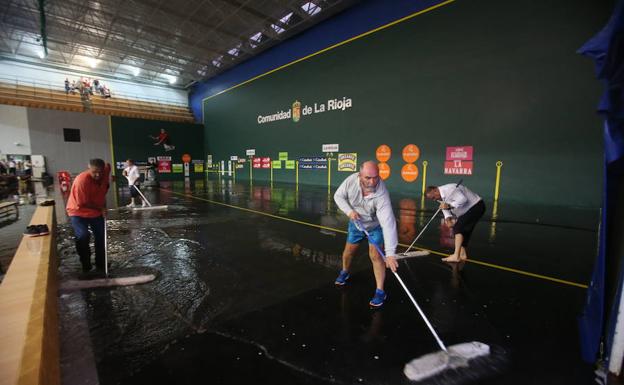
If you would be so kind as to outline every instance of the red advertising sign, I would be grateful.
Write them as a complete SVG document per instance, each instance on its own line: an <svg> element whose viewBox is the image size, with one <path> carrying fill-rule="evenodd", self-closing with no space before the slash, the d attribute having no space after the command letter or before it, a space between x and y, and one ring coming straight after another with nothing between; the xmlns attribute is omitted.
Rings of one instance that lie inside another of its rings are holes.
<svg viewBox="0 0 624 385"><path fill-rule="evenodd" d="M158 160L158 172L161 173L171 173L171 160Z"/></svg>
<svg viewBox="0 0 624 385"><path fill-rule="evenodd" d="M464 161L460 160L448 161L448 160L444 162L444 175L473 175L473 161Z"/></svg>
<svg viewBox="0 0 624 385"><path fill-rule="evenodd" d="M453 147L446 147L446 161L453 161L457 160L464 161L473 161L473 146L457 146Z"/></svg>
<svg viewBox="0 0 624 385"><path fill-rule="evenodd" d="M255 158L252 158L252 162L253 168L261 168L261 158L257 157L253 157Z"/></svg>
<svg viewBox="0 0 624 385"><path fill-rule="evenodd" d="M266 169L272 168L271 167L271 158L269 157L262 157L261 160L261 168Z"/></svg>

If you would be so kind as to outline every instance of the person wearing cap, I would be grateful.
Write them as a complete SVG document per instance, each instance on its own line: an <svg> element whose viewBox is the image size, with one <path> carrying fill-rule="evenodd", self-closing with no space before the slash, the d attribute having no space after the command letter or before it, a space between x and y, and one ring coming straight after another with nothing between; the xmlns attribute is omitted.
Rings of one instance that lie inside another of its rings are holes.
<svg viewBox="0 0 624 385"><path fill-rule="evenodd" d="M444 224L453 229L454 237L454 253L442 260L446 262L459 262L468 259L467 253L466 249L470 240L474 228L485 212L486 208L484 203L480 196L473 192L463 185L449 184L439 186L428 186L425 194L428 199L435 200L440 202L440 208L445 216Z"/></svg>
<svg viewBox="0 0 624 385"><path fill-rule="evenodd" d="M340 210L350 218L347 239L342 256L342 269L334 283L339 286L345 285L350 276L351 261L361 242L366 238L365 233L359 229L353 221L359 222L370 235L369 242L369 256L371 260L376 283L375 294L369 303L370 307L379 307L383 305L387 297L384 287L386 268L396 271L398 265L394 255L398 244L396 222L388 191L384 183L380 178L377 164L371 160L362 164L358 173L353 174L346 178L337 190L334 196L335 201ZM382 257L373 244L385 249L386 259Z"/></svg>
<svg viewBox="0 0 624 385"><path fill-rule="evenodd" d="M102 159L91 159L87 169L79 174L72 184L66 208L67 214L74 230L76 247L82 266L82 271L86 273L92 269L89 227L93 233L95 244L95 263L97 271L105 271L105 231L106 197L109 187L110 164L106 164Z"/></svg>

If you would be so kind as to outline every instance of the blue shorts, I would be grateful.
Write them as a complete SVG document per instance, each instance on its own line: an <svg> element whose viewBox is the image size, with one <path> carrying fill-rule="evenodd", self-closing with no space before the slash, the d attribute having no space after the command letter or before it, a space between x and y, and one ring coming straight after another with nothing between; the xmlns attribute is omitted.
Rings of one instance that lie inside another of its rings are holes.
<svg viewBox="0 0 624 385"><path fill-rule="evenodd" d="M349 221L348 229L347 242L353 244L359 243L367 237L364 232L357 229L356 225L351 221ZM383 234L382 229L380 226L368 231L370 235L369 243L371 242L376 244L381 247L383 244Z"/></svg>

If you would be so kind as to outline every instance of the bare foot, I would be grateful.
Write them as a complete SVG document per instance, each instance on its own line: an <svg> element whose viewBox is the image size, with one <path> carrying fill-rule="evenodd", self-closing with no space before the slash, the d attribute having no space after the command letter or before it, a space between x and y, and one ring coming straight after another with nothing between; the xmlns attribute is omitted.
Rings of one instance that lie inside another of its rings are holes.
<svg viewBox="0 0 624 385"><path fill-rule="evenodd" d="M466 254L461 254L460 256L460 260L462 261L466 261L468 259Z"/></svg>
<svg viewBox="0 0 624 385"><path fill-rule="evenodd" d="M460 262L460 260L461 260L459 256L455 254L451 254L450 256L442 259L442 261L447 262Z"/></svg>

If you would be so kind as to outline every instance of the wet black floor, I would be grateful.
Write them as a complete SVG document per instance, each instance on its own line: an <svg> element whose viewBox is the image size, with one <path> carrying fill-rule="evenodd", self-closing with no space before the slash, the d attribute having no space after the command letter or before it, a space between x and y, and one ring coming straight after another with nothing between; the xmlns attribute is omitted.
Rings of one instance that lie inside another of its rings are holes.
<svg viewBox="0 0 624 385"><path fill-rule="evenodd" d="M170 205L168 211L112 211L109 217L109 257L112 272L136 268L157 269L160 278L150 284L61 294L63 371L70 372L72 364L86 357L83 349L68 348L66 342L89 338L100 384L231 384L254 383L287 384L408 384L401 370L409 360L437 350L436 342L392 275L387 278L389 299L382 310L371 311L367 304L375 289L370 263L363 248L354 263L352 279L346 287L336 288L333 283L341 264L341 252L345 242L346 216L338 214L326 189L308 186L247 184L210 180L162 184L162 189L146 192L151 201ZM496 266L469 262L461 266L442 263L436 254L401 262L399 272L447 345L477 340L491 345L494 355L468 370L452 374L436 383L521 384L590 384L592 369L580 361L576 323L586 289L574 285L587 283L595 253L597 211L499 205L493 223L491 206L474 233L469 258ZM402 243L409 243L433 213L431 205L422 210L420 198L396 197L394 204ZM76 276L79 267L67 225L60 225L61 280ZM437 252L449 252L450 238L436 220L418 244ZM108 201L117 207L127 203L128 193L123 188ZM81 317L85 319L85 328L75 327ZM514 273L499 267L517 269Z"/></svg>

